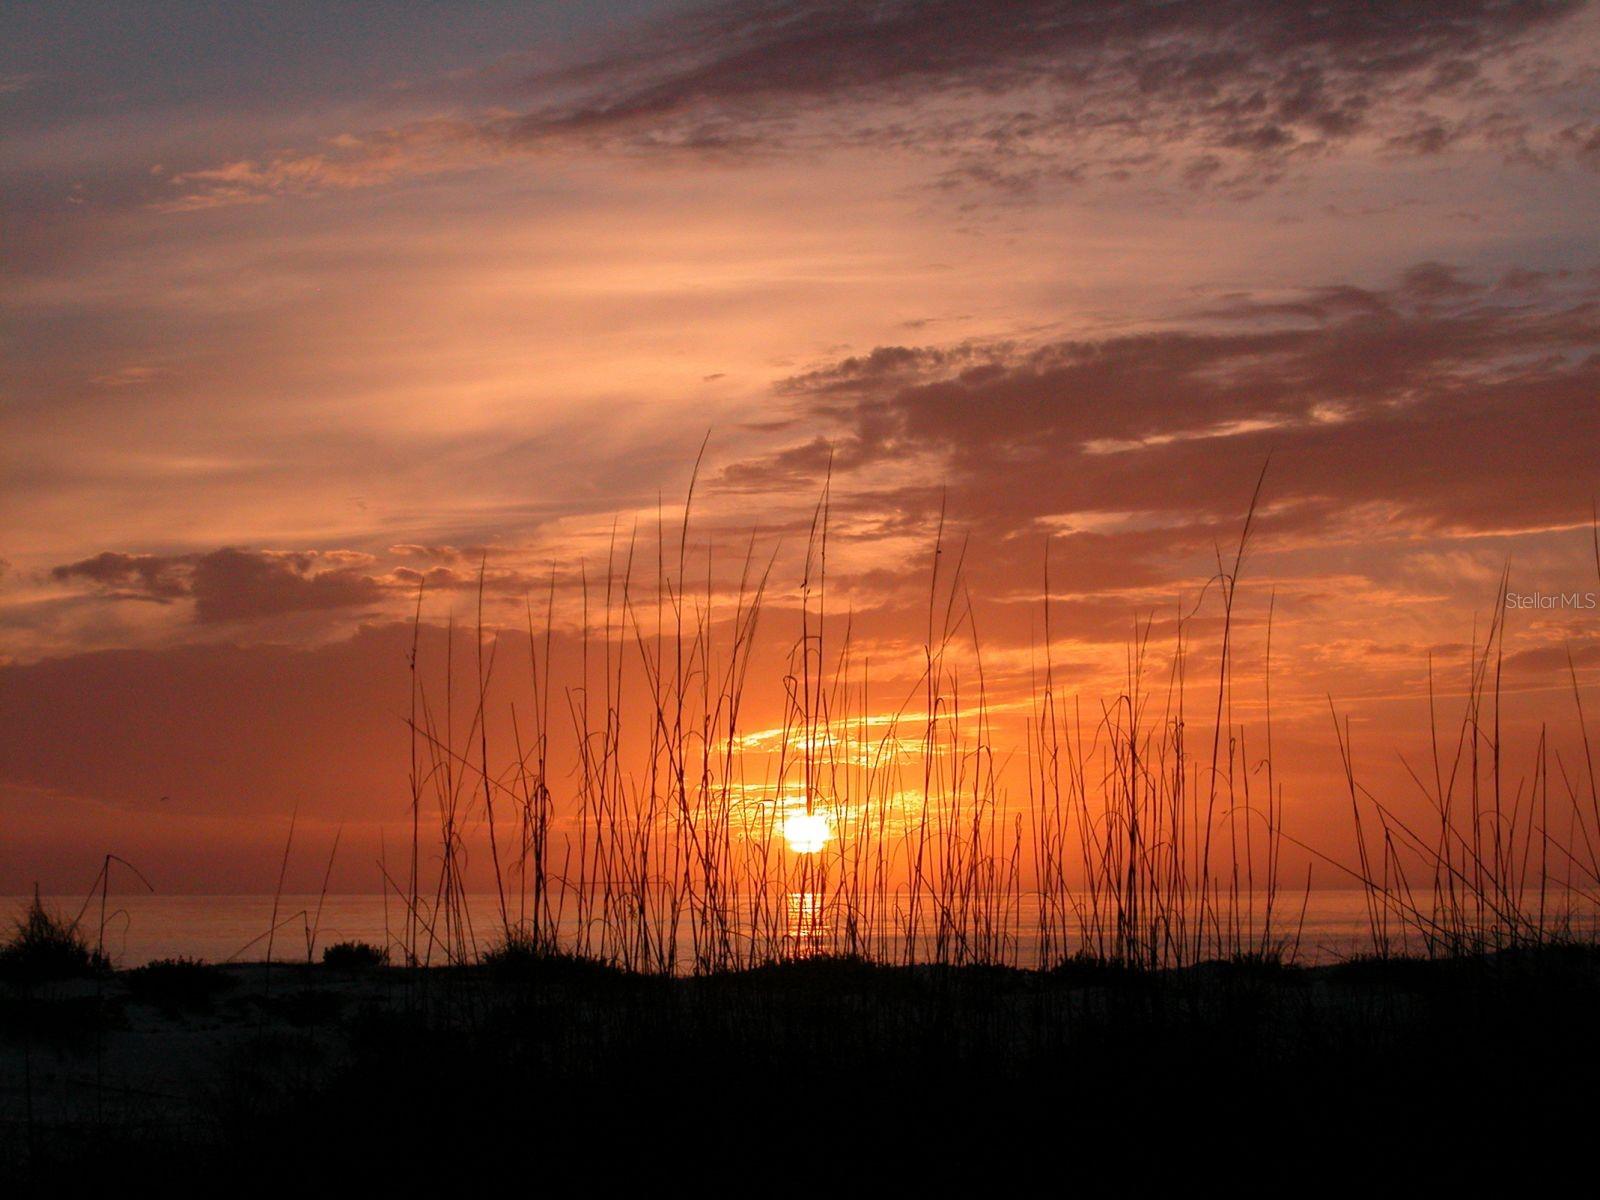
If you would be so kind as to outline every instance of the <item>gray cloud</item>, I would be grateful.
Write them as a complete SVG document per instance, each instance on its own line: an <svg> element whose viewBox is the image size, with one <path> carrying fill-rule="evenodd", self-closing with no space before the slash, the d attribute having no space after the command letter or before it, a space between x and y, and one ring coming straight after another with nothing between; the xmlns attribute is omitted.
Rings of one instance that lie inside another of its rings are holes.
<svg viewBox="0 0 1600 1200"><path fill-rule="evenodd" d="M1412 97L1462 93L1479 84L1483 59L1519 37L1581 7L1575 0L1505 3L1498 0L1345 0L1309 6L1226 0L1202 5L1135 0L1067 4L1059 0L1009 0L977 6L958 0L866 4L836 0L762 0L720 5L664 29L647 60L656 67L641 80L563 112L534 114L506 130L538 137L554 130L602 130L653 122L688 112L758 108L766 104L887 95L925 97L930 89L999 92L1043 82L1074 94L1051 115L1013 113L1014 134L1030 120L1132 126L1161 108L1204 126L1213 144L1259 152L1352 133L1366 122L1377 88L1404 79ZM594 64L591 75L639 75L641 55Z"/></svg>
<svg viewBox="0 0 1600 1200"><path fill-rule="evenodd" d="M1499 531L1585 520L1600 477L1600 427L1593 414L1600 383L1600 278L1592 272L1558 278L1516 273L1495 286L1426 262L1383 291L1334 286L1269 300L1236 295L1202 311L1185 328L1095 340L887 348L813 368L778 388L809 437L726 469L720 482L735 490L816 481L828 464L864 510L886 509L914 522L942 502L939 489L876 487L877 478L905 478L905 463L949 480L948 505L996 542L1042 527L1057 513L1143 513L1133 528L1080 529L1071 535L1112 567L1176 548L1196 549L1237 518L1241 497L1270 453L1275 461L1269 524L1303 534L1336 527L1364 506L1376 506L1364 520L1400 531Z"/></svg>
<svg viewBox="0 0 1600 1200"><path fill-rule="evenodd" d="M57 582L88 582L107 598L141 600L166 603L192 599L196 623L212 624L375 605L383 598L383 586L362 569L371 562L367 556L345 551L257 551L223 548L209 553L168 556L106 552L88 559L55 567L50 574Z"/></svg>
<svg viewBox="0 0 1600 1200"><path fill-rule="evenodd" d="M1168 169L1189 186L1248 191L1278 180L1295 163L1329 153L1358 135L1373 133L1392 155L1433 155L1473 141L1526 161L1596 158L1593 126L1552 119L1532 98L1587 86L1546 59L1530 59L1512 86L1497 74L1525 42L1583 8L1583 0L1342 0L1312 6L1238 0L1186 5L1146 0L1002 0L977 6L963 0L737 0L636 30L625 48L576 68L527 80L541 104L517 95L500 112L477 118L443 117L330 141L315 150L179 173L177 207L250 202L266 195L362 186L519 150L576 145L622 152L741 156L828 145L899 146L941 161L939 183L1025 191L1042 182L1121 178Z"/></svg>

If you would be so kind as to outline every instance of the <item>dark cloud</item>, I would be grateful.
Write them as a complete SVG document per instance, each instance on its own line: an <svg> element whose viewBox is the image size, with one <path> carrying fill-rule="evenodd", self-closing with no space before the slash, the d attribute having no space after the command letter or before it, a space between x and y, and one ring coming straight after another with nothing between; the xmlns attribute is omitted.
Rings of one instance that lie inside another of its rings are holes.
<svg viewBox="0 0 1600 1200"><path fill-rule="evenodd" d="M81 580L96 584L108 598L144 600L166 603L191 596L190 577L194 563L193 558L104 552L91 558L54 568L50 575L58 582Z"/></svg>
<svg viewBox="0 0 1600 1200"><path fill-rule="evenodd" d="M169 602L192 599L196 623L212 624L375 605L384 597L383 586L363 569L371 562L367 556L347 551L255 551L225 548L210 553L167 556L109 552L52 569L51 577L59 582L89 582L108 598Z"/></svg>
<svg viewBox="0 0 1600 1200"><path fill-rule="evenodd" d="M1527 37L1582 7L1571 0L1505 3L1494 0L1351 0L1310 6L1234 0L1197 5L1124 0L1095 3L1025 0L976 5L960 0L865 4L835 0L769 0L721 5L663 28L647 62L633 53L589 72L601 85L583 102L502 119L484 127L489 138L519 145L576 137L650 150L669 148L738 153L821 140L906 146L953 160L939 182L1023 193L1042 183L1124 178L1172 165L1187 184L1229 190L1252 189L1277 181L1295 159L1326 152L1357 135L1374 130L1398 154L1434 155L1475 136L1536 158L1528 121L1505 126L1519 99L1490 83L1484 68ZM1584 156L1594 141L1585 127L1554 132L1545 151Z"/></svg>
<svg viewBox="0 0 1600 1200"><path fill-rule="evenodd" d="M1400 281L1400 290L1408 297L1423 300L1439 300L1461 298L1484 290L1484 285L1465 279L1460 271L1448 265L1435 262L1425 262L1414 266L1405 271Z"/></svg>
<svg viewBox="0 0 1600 1200"><path fill-rule="evenodd" d="M1506 656L1501 666L1504 670L1537 674L1558 679L1568 670L1600 664L1600 642L1591 637L1574 640L1564 640L1561 644L1551 645L1520 651ZM1581 598L1593 593L1577 593Z"/></svg>
<svg viewBox="0 0 1600 1200"><path fill-rule="evenodd" d="M410 634L401 626L362 630L351 639L310 648L213 644L75 654L22 665L0 665L0 703L8 715L0 728L0 801L10 838L7 867L18 869L41 858L37 837L47 830L76 850L72 860L88 864L111 848L134 859L163 891L186 877L214 890L249 889L261 882L261 862L279 860L260 843L283 842L290 807L317 817L392 815L401 809L405 792L406 731L403 722ZM253 841L222 868L214 860L234 837Z"/></svg>
<svg viewBox="0 0 1600 1200"><path fill-rule="evenodd" d="M877 96L926 98L930 90L996 93L1042 84L1066 92L983 132L1024 141L1045 127L1088 129L1109 126L1137 129L1153 115L1194 124L1208 143L1262 154L1351 134L1363 128L1389 86L1405 81L1410 98L1458 93L1481 84L1480 63L1516 39L1582 6L1573 0L1342 0L1318 5L1288 5L1249 0L1178 4L1141 0L1071 3L1060 0L1006 0L977 6L961 0L861 3L850 0L750 0L716 6L664 28L648 56L635 53L593 65L586 75L609 82L613 89L582 105L507 121L507 137L652 126L685 114L749 114L777 105Z"/></svg>
<svg viewBox="0 0 1600 1200"><path fill-rule="evenodd" d="M726 469L722 482L736 489L817 480L828 465L863 508L923 514L943 502L997 542L1027 530L1049 529L1058 514L1125 514L1068 534L1106 568L1106 578L1164 549L1200 550L1234 523L1262 462L1274 457L1269 524L1307 536L1347 523L1355 511L1399 531L1502 531L1586 519L1600 460L1600 288L1589 275L1561 283L1519 275L1514 296L1488 287L1445 265L1427 262L1407 271L1386 291L1333 286L1267 302L1237 295L1209 308L1189 328L1094 340L886 348L807 371L779 385L811 437ZM903 478L908 463L950 481L948 490L878 486L876 479Z"/></svg>
<svg viewBox="0 0 1600 1200"><path fill-rule="evenodd" d="M507 553L503 548L404 543L389 547L391 556L421 561L420 568L403 564L379 572L371 555L348 551L274 551L225 548L207 553L161 555L108 552L51 569L51 578L59 583L88 583L94 590L73 600L137 601L164 604L192 601L194 622L205 625L266 620L302 614L383 610L404 596L414 599L420 586L425 592L475 592L481 585L487 596L522 597L547 591L551 576L495 565L492 559Z"/></svg>
<svg viewBox="0 0 1600 1200"><path fill-rule="evenodd" d="M1180 4L1156 0L1004 0L978 5L965 0L738 0L671 18L633 33L626 47L583 66L526 81L542 102L530 108L522 95L485 118L442 117L330 141L318 149L176 173L171 182L184 189L174 208L250 202L268 194L362 186L512 150L574 144L622 151L739 157L826 145L900 147L931 155L944 163L936 183L1024 193L1044 183L1127 178L1169 168L1188 185L1244 193L1279 180L1293 163L1329 152L1358 135L1373 133L1393 154L1432 155L1474 140L1526 162L1595 158L1596 131L1587 124L1546 125L1527 105L1533 93L1584 87L1534 56L1511 88L1488 68L1512 59L1523 43L1583 7L1583 0L1339 0L1310 6L1243 0Z"/></svg>

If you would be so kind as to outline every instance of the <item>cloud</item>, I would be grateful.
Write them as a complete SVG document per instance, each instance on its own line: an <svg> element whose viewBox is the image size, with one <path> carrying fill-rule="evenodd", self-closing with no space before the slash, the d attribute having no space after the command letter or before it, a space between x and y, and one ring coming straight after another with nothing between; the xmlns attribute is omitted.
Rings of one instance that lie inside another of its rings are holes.
<svg viewBox="0 0 1600 1200"><path fill-rule="evenodd" d="M938 183L1025 192L1047 181L1116 180L1170 170L1186 186L1246 192L1275 182L1294 166L1369 136L1389 154L1430 156L1466 145L1488 146L1523 161L1596 158L1594 129L1549 115L1574 106L1548 103L1548 94L1582 94L1585 74L1547 55L1521 55L1524 45L1582 9L1581 0L1343 0L1309 7L1248 0L1178 5L1144 0L1009 0L978 6L962 0L863 3L839 0L742 0L690 12L634 31L626 46L581 66L526 81L541 103L513 94L505 106L466 117L440 116L363 134L342 134L317 147L179 173L170 182L181 193L160 203L175 209L258 202L271 196L360 187L523 152L576 148L617 153L737 158L825 147L875 146L913 151L939 161Z"/></svg>
<svg viewBox="0 0 1600 1200"><path fill-rule="evenodd" d="M88 559L52 568L51 577L58 582L84 581L97 585L105 596L115 599L139 599L168 603L192 595L190 578L195 560L194 556L174 557L131 554L107 551Z"/></svg>
<svg viewBox="0 0 1600 1200"><path fill-rule="evenodd" d="M882 348L798 373L776 389L807 438L727 467L719 483L736 490L817 482L831 463L842 507L923 515L945 503L994 543L1027 531L1071 530L1069 541L1105 567L1106 579L1163 553L1200 551L1237 521L1254 477L1270 454L1274 461L1265 525L1300 538L1346 536L1375 526L1393 537L1549 529L1587 519L1600 453L1593 398L1600 392L1600 279L1592 271L1555 279L1516 274L1513 287L1477 281L1446 265L1424 262L1381 291L1335 285L1280 297L1234 296L1207 307L1174 328L1094 340ZM1140 524L1120 527L1099 517L1143 513ZM928 478L949 480L947 491L926 486Z"/></svg>
<svg viewBox="0 0 1600 1200"><path fill-rule="evenodd" d="M168 604L183 600L193 601L195 622L205 625L254 620L291 614L373 606L384 598L384 587L363 569L372 562L370 556L348 551L257 551L223 548L209 553L169 556L105 552L91 558L53 568L50 577L60 583L87 582L107 599L148 601Z"/></svg>
<svg viewBox="0 0 1600 1200"><path fill-rule="evenodd" d="M161 377L164 372L159 368L146 365L134 364L94 376L89 382L101 387L116 389L144 386Z"/></svg>
<svg viewBox="0 0 1600 1200"><path fill-rule="evenodd" d="M525 597L549 586L550 578L548 574L542 577L522 570L500 568L479 570L477 564L455 568L436 564L423 570L405 566L396 567L386 578L386 582L414 594L420 586L427 592L450 591L474 592L481 586L486 595Z"/></svg>
<svg viewBox="0 0 1600 1200"><path fill-rule="evenodd" d="M266 202L274 197L366 188L404 177L414 177L473 163L479 129L469 122L441 118L415 122L400 128L360 134L342 133L329 138L313 150L285 150L261 159L240 159L218 165L173 173L164 182L172 194L158 199L153 206L162 211L181 212Z"/></svg>
<svg viewBox="0 0 1600 1200"><path fill-rule="evenodd" d="M58 584L89 584L92 590L85 595L51 600L52 605L105 601L159 604L192 603L193 622L205 626L257 621L303 614L340 613L368 616L391 607L402 596L414 600L420 585L428 592L475 592L481 584L486 595L519 598L547 590L552 576L501 566L479 567L491 557L506 554L503 548L402 543L388 548L392 557L422 561L420 569L402 564L380 571L373 556L353 551L281 551L223 548L211 552L167 556L106 551L87 559L54 567L49 577Z"/></svg>
<svg viewBox="0 0 1600 1200"><path fill-rule="evenodd" d="M557 130L604 130L650 124L684 113L755 112L767 105L886 96L925 100L929 92L1014 91L1039 83L1065 94L1062 108L1014 116L1014 122L1136 126L1147 118L1195 121L1214 145L1272 152L1310 140L1344 137L1363 127L1382 88L1403 81L1414 98L1450 94L1479 82L1483 62L1521 37L1582 7L1568 0L1515 4L1483 0L1440 0L1288 6L1252 0L1186 5L1127 0L1075 5L1054 0L1008 0L978 7L956 0L862 4L837 0L770 1L718 5L663 29L649 59L666 66L566 112L533 114L509 131L539 138ZM634 53L590 68L599 77L637 75L642 56Z"/></svg>
<svg viewBox="0 0 1600 1200"><path fill-rule="evenodd" d="M0 665L0 700L9 716L0 732L0 803L22 862L36 857L20 847L46 828L90 858L111 846L132 856L142 846L140 866L157 878L209 876L213 886L225 891L258 869L260 847L238 855L224 870L212 867L213 836L195 834L195 821L226 820L239 837L252 818L276 818L260 836L281 842L289 805L299 803L301 815L392 816L397 795L404 795L405 728L399 719L407 682L408 631L403 626L380 626L334 643L308 648L263 644L243 647L220 643L63 655L24 665ZM45 788L49 794L14 797L20 788Z"/></svg>
<svg viewBox="0 0 1600 1200"><path fill-rule="evenodd" d="M1521 651L1507 656L1501 665L1504 670L1537 674L1558 679L1569 670L1600 664L1600 643L1591 636L1576 643L1569 639L1556 644Z"/></svg>

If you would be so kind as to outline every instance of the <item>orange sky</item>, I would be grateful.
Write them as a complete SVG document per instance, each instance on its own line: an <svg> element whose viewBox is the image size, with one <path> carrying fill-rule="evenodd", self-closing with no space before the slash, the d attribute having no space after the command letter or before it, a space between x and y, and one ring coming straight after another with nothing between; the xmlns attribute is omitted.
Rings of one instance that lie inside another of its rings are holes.
<svg viewBox="0 0 1600 1200"><path fill-rule="evenodd" d="M1040 598L1049 541L1053 653L1070 688L1095 701L1116 694L1134 622L1192 606L1237 535L1261 466L1270 459L1240 599L1239 675L1259 679L1270 597L1275 735L1291 823L1337 849L1345 803L1334 785L1328 699L1350 715L1375 788L1399 789L1424 732L1427 655L1456 689L1509 566L1511 591L1566 599L1510 612L1504 678L1510 726L1530 739L1544 720L1576 749L1568 653L1588 703L1600 711L1600 589L1591 522L1600 482L1599 10L1583 3L1144 4L751 2L716 5L366 6L351 15L288 3L249 23L201 5L42 5L0 17L5 344L0 380L0 892L85 886L108 850L132 859L166 891L270 890L289 813L298 805L308 848L349 829L339 886L372 889L379 829L405 812L408 619L419 578L430 579L429 621L470 620L477 568L486 564L489 625L517 627L553 565L564 584L558 625L572 637L579 571L601 572L611 531L639 529L652 561L658 512L674 522L707 434L691 541L730 565L754 530L773 572L770 657L792 641L806 532L831 459L830 599L891 691L914 685L935 529L961 545L992 698L1020 712L1043 634ZM778 691L753 684L752 729L773 718ZM1193 626L1197 665L1216 629L1208 607Z"/></svg>

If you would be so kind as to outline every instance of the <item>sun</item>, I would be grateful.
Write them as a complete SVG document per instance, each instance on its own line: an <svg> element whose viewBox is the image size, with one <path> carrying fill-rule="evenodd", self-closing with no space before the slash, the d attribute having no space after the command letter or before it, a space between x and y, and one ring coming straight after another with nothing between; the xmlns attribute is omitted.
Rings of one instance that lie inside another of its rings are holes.
<svg viewBox="0 0 1600 1200"><path fill-rule="evenodd" d="M830 822L824 813L794 813L785 817L783 824L783 835L790 851L801 854L812 854L822 850L831 838Z"/></svg>

